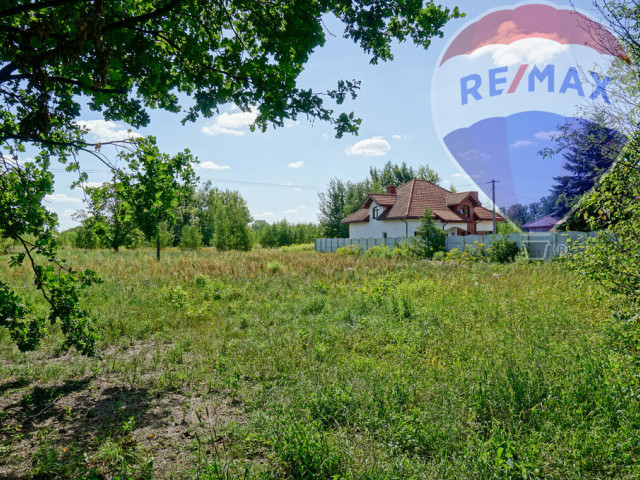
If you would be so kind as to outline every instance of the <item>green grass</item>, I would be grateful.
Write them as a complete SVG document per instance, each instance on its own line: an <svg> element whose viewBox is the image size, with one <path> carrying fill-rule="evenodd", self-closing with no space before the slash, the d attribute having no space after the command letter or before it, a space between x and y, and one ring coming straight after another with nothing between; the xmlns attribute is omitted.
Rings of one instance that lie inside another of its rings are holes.
<svg viewBox="0 0 640 480"><path fill-rule="evenodd" d="M68 263L97 270L105 281L89 290L83 300L101 324L101 359L56 354L60 338L55 333L41 351L22 355L12 345L6 332L0 331L0 407L6 407L0 417L0 472L19 472L26 478L154 478L230 478L353 479L406 478L478 479L501 478L637 478L640 417L637 359L625 345L622 327L608 317L607 300L597 288L577 281L561 263L486 264L466 265L269 250L223 254L205 250L200 252L166 252L158 265L150 252L67 252ZM2 268L0 274L21 290L28 282L28 272Z"/></svg>

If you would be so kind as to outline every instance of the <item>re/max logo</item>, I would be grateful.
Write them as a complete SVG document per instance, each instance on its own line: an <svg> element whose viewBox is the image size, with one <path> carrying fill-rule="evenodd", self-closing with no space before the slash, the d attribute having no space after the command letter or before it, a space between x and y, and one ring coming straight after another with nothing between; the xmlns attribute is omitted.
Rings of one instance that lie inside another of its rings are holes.
<svg viewBox="0 0 640 480"><path fill-rule="evenodd" d="M548 92L555 93L556 67L551 64L540 70L535 64L528 75L528 92L534 92L545 83ZM470 97L475 100L482 100L483 96L479 92L484 79L478 74L471 74L460 79L462 105L467 105ZM500 67L488 70L489 97L493 97L504 94L508 79L507 75L509 67ZM573 89L581 97L585 96L584 91L577 68L569 67L563 79L558 93L564 94ZM606 89L612 78L605 76L602 80L596 72L589 72L595 83L590 99L597 99L600 95L607 104L611 104ZM507 91L508 95L514 93L521 82L529 66L528 64L521 64Z"/></svg>

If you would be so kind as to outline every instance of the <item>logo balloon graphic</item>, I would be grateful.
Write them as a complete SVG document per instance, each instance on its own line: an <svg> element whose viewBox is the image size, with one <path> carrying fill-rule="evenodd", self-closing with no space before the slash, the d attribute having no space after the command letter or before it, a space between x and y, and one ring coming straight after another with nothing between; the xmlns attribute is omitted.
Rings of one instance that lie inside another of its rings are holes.
<svg viewBox="0 0 640 480"><path fill-rule="evenodd" d="M453 158L486 195L491 196L491 179L499 180L496 196L496 206L507 207L517 203L528 204L548 195L556 177L564 173L562 155L544 159L539 153L543 148L553 146L560 125L576 123L580 105L584 102L610 102L607 89L611 80L592 71L605 71L616 56L624 58L623 51L615 38L605 27L584 15L573 10L549 4L535 3L493 10L468 23L447 43L435 68L432 86L432 110L439 137Z"/></svg>

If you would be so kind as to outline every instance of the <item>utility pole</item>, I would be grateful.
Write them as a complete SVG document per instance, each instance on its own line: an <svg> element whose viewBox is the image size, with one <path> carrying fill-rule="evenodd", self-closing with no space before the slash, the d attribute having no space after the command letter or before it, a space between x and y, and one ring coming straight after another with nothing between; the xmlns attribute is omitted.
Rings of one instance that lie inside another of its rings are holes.
<svg viewBox="0 0 640 480"><path fill-rule="evenodd" d="M491 183L492 185L492 197L493 225L493 235L497 234L496 229L496 217L495 196L495 184L500 182L492 178L492 180L487 183Z"/></svg>

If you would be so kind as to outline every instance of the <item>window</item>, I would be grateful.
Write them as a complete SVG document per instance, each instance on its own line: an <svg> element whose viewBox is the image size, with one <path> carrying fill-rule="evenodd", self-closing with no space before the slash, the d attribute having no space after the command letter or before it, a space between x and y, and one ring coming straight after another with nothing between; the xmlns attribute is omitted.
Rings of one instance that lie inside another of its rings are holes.
<svg viewBox="0 0 640 480"><path fill-rule="evenodd" d="M379 207L375 207L373 208L372 217L373 219L377 219L379 215Z"/></svg>
<svg viewBox="0 0 640 480"><path fill-rule="evenodd" d="M469 216L470 214L470 210L468 206L464 206L460 208L460 213L465 216Z"/></svg>

